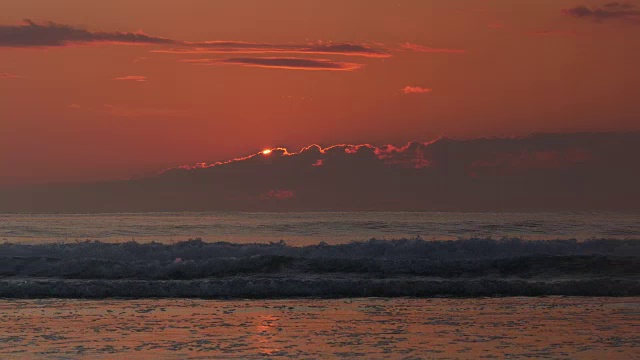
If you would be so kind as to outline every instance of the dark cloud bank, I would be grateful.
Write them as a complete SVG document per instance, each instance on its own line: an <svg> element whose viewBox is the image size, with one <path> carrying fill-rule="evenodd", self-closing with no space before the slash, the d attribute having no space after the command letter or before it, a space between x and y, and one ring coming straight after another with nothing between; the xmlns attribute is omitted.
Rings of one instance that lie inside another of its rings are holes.
<svg viewBox="0 0 640 360"><path fill-rule="evenodd" d="M541 134L517 138L484 138L468 140L440 139L429 143L413 142L403 147L360 145L339 145L324 149L313 145L296 153L290 153L283 149L275 149L268 155L260 153L222 163L172 169L152 177L136 180L82 184L65 184L28 186L0 191L0 212L81 212L237 210L250 211L372 210L431 210L482 211L595 210L640 211L640 169L637 165L637 157L640 152L640 133L577 133L573 134Z"/></svg>
<svg viewBox="0 0 640 360"><path fill-rule="evenodd" d="M172 44L176 42L171 40L162 38L149 36L141 33L119 32L95 32L67 25L59 24L53 22L37 23L27 19L24 24L16 25L0 25L0 46L17 47L63 46L76 43L114 42L119 43L144 44Z"/></svg>

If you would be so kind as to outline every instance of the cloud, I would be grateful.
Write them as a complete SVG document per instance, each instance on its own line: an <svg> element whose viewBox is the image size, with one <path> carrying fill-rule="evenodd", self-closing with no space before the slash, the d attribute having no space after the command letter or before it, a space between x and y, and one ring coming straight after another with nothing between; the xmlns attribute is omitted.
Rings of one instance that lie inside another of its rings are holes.
<svg viewBox="0 0 640 360"><path fill-rule="evenodd" d="M260 198L263 200L272 200L270 199L279 200L287 200L292 198L295 197L295 191L287 190L270 190L270 191L266 193L261 195Z"/></svg>
<svg viewBox="0 0 640 360"><path fill-rule="evenodd" d="M142 33L120 32L94 32L80 28L67 25L58 24L53 22L37 23L27 19L23 24L17 25L0 25L0 47L40 47L63 46L74 44L91 43L111 43L134 44L172 44L174 41L167 39L149 36Z"/></svg>
<svg viewBox="0 0 640 360"><path fill-rule="evenodd" d="M429 93L433 91L433 89L420 87L421 86L407 86L401 90L404 94L422 94Z"/></svg>
<svg viewBox="0 0 640 360"><path fill-rule="evenodd" d="M578 33L574 31L551 30L545 30L547 31L537 31L531 32L528 34L535 36L553 36L564 37L562 36L573 37L578 36Z"/></svg>
<svg viewBox="0 0 640 360"><path fill-rule="evenodd" d="M354 63L334 61L323 59L289 58L269 57L264 57L256 58L251 57L247 58L230 58L218 60L216 59L196 59L182 60L185 62L203 65L212 65L227 64L254 67L278 69L301 70L330 71L351 71L359 69L363 65Z"/></svg>
<svg viewBox="0 0 640 360"><path fill-rule="evenodd" d="M294 152L284 148L274 148L266 155L261 148L252 154L221 162L199 164L174 168L144 179L90 184L66 184L0 191L0 211L69 212L227 210L257 211L368 210L507 211L567 210L584 211L600 210L640 211L640 190L637 185L640 169L635 165L640 148L640 133L570 133L566 134L538 134L522 137L462 139L439 138L433 141L415 141L402 145L342 144L326 147L311 145Z"/></svg>
<svg viewBox="0 0 640 360"><path fill-rule="evenodd" d="M0 73L0 79L16 79L21 78L21 76L13 74L7 73Z"/></svg>
<svg viewBox="0 0 640 360"><path fill-rule="evenodd" d="M113 116L129 118L166 117L176 118L189 116L188 112L183 110L173 109L132 107L120 106L108 104L103 106L105 112Z"/></svg>
<svg viewBox="0 0 640 360"><path fill-rule="evenodd" d="M113 80L122 81L129 81L142 82L146 82L147 80L146 76L130 75L128 76L118 77Z"/></svg>
<svg viewBox="0 0 640 360"><path fill-rule="evenodd" d="M640 24L640 12L634 4L618 2L610 2L600 6L588 7L583 5L577 6L573 8L563 9L562 12L565 15L582 19L589 19L597 22L601 22L609 20L620 20Z"/></svg>
<svg viewBox="0 0 640 360"><path fill-rule="evenodd" d="M467 51L462 49L442 48L438 48L428 47L416 44L406 42L401 44L400 43L401 48L405 50L409 50L418 52L433 53L442 53L459 54L463 54Z"/></svg>
<svg viewBox="0 0 640 360"><path fill-rule="evenodd" d="M373 47L365 44L343 43L289 44L276 44L236 41L215 41L193 42L150 36L143 33L90 31L79 27L51 22L38 23L27 19L20 25L0 25L0 47L59 47L77 44L112 43L127 44L150 44L177 47L168 49L156 49L151 52L174 54L311 54L354 56L376 58L386 58L392 55L381 46ZM136 62L145 58L140 58L133 61Z"/></svg>
<svg viewBox="0 0 640 360"><path fill-rule="evenodd" d="M381 58L386 58L391 56L390 54L381 50L362 45L354 44L325 44L323 45L316 45L302 50L301 53L320 54L348 55Z"/></svg>
<svg viewBox="0 0 640 360"><path fill-rule="evenodd" d="M279 44L257 43L234 41L211 41L209 42L191 43L185 42L181 48L153 50L152 52L158 53L177 54L268 54L276 53L285 54L312 54L335 55L355 56L377 58L386 58L392 55L382 49L373 48L365 45L348 43L332 44L302 45L291 44L285 45Z"/></svg>

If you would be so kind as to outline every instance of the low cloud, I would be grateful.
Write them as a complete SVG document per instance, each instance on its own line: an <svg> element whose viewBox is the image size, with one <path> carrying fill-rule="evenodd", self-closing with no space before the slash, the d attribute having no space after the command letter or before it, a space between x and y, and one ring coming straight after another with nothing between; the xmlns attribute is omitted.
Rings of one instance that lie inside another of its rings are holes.
<svg viewBox="0 0 640 360"><path fill-rule="evenodd" d="M128 76L118 77L113 80L122 81L127 81L142 82L146 82L147 80L146 76L130 75Z"/></svg>
<svg viewBox="0 0 640 360"><path fill-rule="evenodd" d="M404 94L424 94L429 93L433 91L433 89L420 87L421 86L407 86L401 90Z"/></svg>
<svg viewBox="0 0 640 360"><path fill-rule="evenodd" d="M640 24L640 11L634 4L619 2L611 2L598 6L588 7L583 5L577 6L573 8L563 9L562 12L565 15L581 19L588 19L598 22L602 22L610 20L618 20Z"/></svg>
<svg viewBox="0 0 640 360"><path fill-rule="evenodd" d="M276 69L301 70L324 71L351 71L359 69L363 65L359 64L321 59L291 58L267 57L256 58L250 57L248 58L230 58L218 60L216 59L204 59L182 60L185 62L203 65L215 65L224 64Z"/></svg>
<svg viewBox="0 0 640 360"><path fill-rule="evenodd" d="M0 193L5 201L0 202L0 211L62 211L66 212L228 210L251 211L373 210L504 211L565 210L588 211L595 210L640 211L638 180L640 169L635 165L640 148L640 133L569 133L565 134L538 134L525 137L458 139L442 138L429 142L416 141L401 145L343 144L326 147L312 145L294 152L278 147L265 152L261 149L252 154L227 161L174 168L144 179L93 184L68 184Z"/></svg>
<svg viewBox="0 0 640 360"><path fill-rule="evenodd" d="M162 38L149 36L143 33L121 32L94 32L80 28L67 25L59 24L52 22L39 23L26 19L23 24L15 25L0 25L0 47L50 47L72 45L72 44L103 43L142 44L172 44L174 41Z"/></svg>
<svg viewBox="0 0 640 360"><path fill-rule="evenodd" d="M405 42L400 45L402 49L407 50L418 52L431 53L442 53L459 54L463 54L467 51L462 49L444 48L437 48L424 46L422 45Z"/></svg>

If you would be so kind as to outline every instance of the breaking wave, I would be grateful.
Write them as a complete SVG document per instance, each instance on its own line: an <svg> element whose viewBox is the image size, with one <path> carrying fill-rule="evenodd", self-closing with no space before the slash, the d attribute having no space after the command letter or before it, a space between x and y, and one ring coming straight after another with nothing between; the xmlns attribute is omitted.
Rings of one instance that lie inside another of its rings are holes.
<svg viewBox="0 0 640 360"><path fill-rule="evenodd" d="M288 246L284 241L267 244L208 243L195 239L174 244L81 242L72 244L0 244L0 297L59 297L82 298L127 297L277 298L284 297L425 296L560 295L605 296L640 296L640 240L560 240L528 241L517 239L473 239L453 241L425 241L420 239L380 240L334 245L324 243L301 247Z"/></svg>

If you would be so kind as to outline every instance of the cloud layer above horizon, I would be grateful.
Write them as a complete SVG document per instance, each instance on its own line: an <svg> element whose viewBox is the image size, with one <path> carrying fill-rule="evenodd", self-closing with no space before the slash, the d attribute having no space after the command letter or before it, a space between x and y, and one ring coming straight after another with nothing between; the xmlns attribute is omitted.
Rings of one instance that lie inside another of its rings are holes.
<svg viewBox="0 0 640 360"><path fill-rule="evenodd" d="M0 211L177 211L236 210L458 210L464 211L509 210L640 210L640 191L637 186L640 176L640 169L633 165L640 150L640 133L578 133L574 134L543 134L513 138L485 138L462 140L443 138L429 142L412 142L400 147L391 145L375 146L371 144L322 146L312 145L294 153L280 147L224 162L179 167L145 179L122 182L37 187L2 193L9 200L1 202Z"/></svg>

